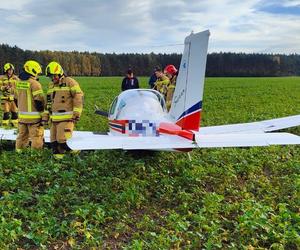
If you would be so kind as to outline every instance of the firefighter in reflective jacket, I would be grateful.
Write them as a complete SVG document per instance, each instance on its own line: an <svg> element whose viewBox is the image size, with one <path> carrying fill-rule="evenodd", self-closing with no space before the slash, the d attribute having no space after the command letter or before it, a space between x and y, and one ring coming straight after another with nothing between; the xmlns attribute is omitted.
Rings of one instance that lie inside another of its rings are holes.
<svg viewBox="0 0 300 250"><path fill-rule="evenodd" d="M158 91L163 95L165 100L166 100L167 92L167 87L170 82L169 78L164 74L160 68L156 68L155 73L155 74L157 78L156 83L155 81L153 90L154 89Z"/></svg>
<svg viewBox="0 0 300 250"><path fill-rule="evenodd" d="M167 87L166 102L167 109L168 111L170 110L173 97L174 91L175 91L177 75L178 75L178 71L174 65L170 64L165 67L164 72L169 79L170 81Z"/></svg>
<svg viewBox="0 0 300 250"><path fill-rule="evenodd" d="M0 76L0 89L2 94L1 97L1 104L3 113L2 126L8 126L9 124L9 119L11 119L11 124L14 128L18 126L18 117L17 108L16 104L14 100L15 89L16 83L19 79L14 73L14 66L10 63L6 63L4 66L4 75Z"/></svg>
<svg viewBox="0 0 300 250"><path fill-rule="evenodd" d="M19 114L18 135L16 141L16 148L17 152L25 148L29 145L29 141L31 141L31 148L36 149L41 149L43 146L44 130L41 124L42 113L45 107L45 100L41 84L38 81L38 76L42 71L41 67L37 61L30 60L25 63L23 68L24 72L19 75L20 80L16 84L16 96L15 96L18 106L19 110Z"/></svg>
<svg viewBox="0 0 300 250"><path fill-rule="evenodd" d="M52 81L49 85L47 93L47 108L48 116L44 117L45 122L48 121L50 115L51 126L50 129L50 139L54 156L57 159L63 158L64 154L70 150L66 143L67 139L71 138L74 127L74 123L79 120L82 112L83 102L83 93L77 81L65 75L63 69L59 63L55 62L50 62L46 68L46 76L50 77Z"/></svg>

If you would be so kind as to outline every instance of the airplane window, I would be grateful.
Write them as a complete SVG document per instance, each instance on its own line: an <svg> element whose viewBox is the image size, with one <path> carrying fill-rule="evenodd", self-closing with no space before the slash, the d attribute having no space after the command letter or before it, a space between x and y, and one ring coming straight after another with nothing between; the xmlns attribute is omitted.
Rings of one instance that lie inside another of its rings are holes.
<svg viewBox="0 0 300 250"><path fill-rule="evenodd" d="M114 114L116 107L116 103L117 105L118 98L116 97L113 102L110 109L110 113L111 115Z"/></svg>
<svg viewBox="0 0 300 250"><path fill-rule="evenodd" d="M156 92L154 92L157 98L163 109L164 111L166 108L165 101L163 96L159 93L155 91Z"/></svg>
<svg viewBox="0 0 300 250"><path fill-rule="evenodd" d="M121 99L118 106L117 111L116 117L117 115L117 118L120 112L121 112L122 108L126 106L126 102L122 99Z"/></svg>

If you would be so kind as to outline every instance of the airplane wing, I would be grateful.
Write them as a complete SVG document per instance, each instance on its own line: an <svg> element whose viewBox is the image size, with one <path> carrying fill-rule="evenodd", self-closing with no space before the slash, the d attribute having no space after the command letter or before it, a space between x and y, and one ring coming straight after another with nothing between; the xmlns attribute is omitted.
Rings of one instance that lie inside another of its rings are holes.
<svg viewBox="0 0 300 250"><path fill-rule="evenodd" d="M195 142L176 135L161 135L157 137L139 137L113 136L106 134L102 134L86 131L74 131L72 139L68 140L68 144L72 149L85 150L108 149L145 150L149 149L156 150L166 150L173 149L196 148L227 147L241 147L260 146L277 145L300 144L300 137L289 133L264 133L300 125L300 115L268 120L257 122L206 127L202 127L199 132L195 133ZM0 129L0 140L16 140L17 132L15 129ZM49 130L45 130L45 142L50 142L50 135Z"/></svg>
<svg viewBox="0 0 300 250"><path fill-rule="evenodd" d="M17 130L15 129L6 129L0 128L0 140L10 140L15 141L17 136Z"/></svg>
<svg viewBox="0 0 300 250"><path fill-rule="evenodd" d="M298 126L300 125L300 115L296 115L294 116L290 116L282 118L273 119L255 122L225 125L217 126L201 127L199 131L199 134L215 134L238 133L259 133L270 132L274 131L288 128Z"/></svg>
<svg viewBox="0 0 300 250"><path fill-rule="evenodd" d="M76 136L74 135L67 143L70 148L74 150L90 150L113 149L136 150L166 150L194 148L207 148L230 147L247 147L258 146L281 145L300 144L300 138L299 136L287 133L267 133L235 134L237 133L229 134L196 134L195 141L189 140L176 135L161 135L157 137L134 137L120 136L89 134L89 135L82 131L81 134ZM92 132L85 132L90 133Z"/></svg>
<svg viewBox="0 0 300 250"><path fill-rule="evenodd" d="M178 136L174 136L162 135L158 137L137 137L121 136L103 135L99 135L95 134L91 136L83 133L80 135L74 136L66 142L69 147L74 150L88 150L113 149L136 150L163 150L174 149L193 148L196 146L194 142L183 138Z"/></svg>

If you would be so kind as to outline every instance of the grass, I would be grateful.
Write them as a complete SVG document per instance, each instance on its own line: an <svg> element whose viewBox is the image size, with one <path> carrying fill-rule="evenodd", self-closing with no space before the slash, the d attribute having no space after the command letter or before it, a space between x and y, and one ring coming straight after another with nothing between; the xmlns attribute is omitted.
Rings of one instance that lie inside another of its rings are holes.
<svg viewBox="0 0 300 250"><path fill-rule="evenodd" d="M7 142L2 145L0 165L0 249L22 249L85 249L89 248L104 249L300 249L300 150L298 146L293 146L241 149L204 149L196 150L191 153L192 161L188 161L187 154L160 152L142 157L116 150L88 152L81 156L68 157L61 162L54 161L48 148L39 152L29 151L19 155L8 149L11 143ZM253 121L298 114L300 109L300 78L208 78L206 81L203 110L203 126ZM93 114L94 104L107 110L111 101L119 93L121 78L83 78L77 78L85 93L85 109L81 120L77 125L78 130L104 131L108 129L105 119ZM294 128L287 131L300 134L299 128ZM141 78L142 86L147 87L146 78ZM47 79L42 78L45 87Z"/></svg>

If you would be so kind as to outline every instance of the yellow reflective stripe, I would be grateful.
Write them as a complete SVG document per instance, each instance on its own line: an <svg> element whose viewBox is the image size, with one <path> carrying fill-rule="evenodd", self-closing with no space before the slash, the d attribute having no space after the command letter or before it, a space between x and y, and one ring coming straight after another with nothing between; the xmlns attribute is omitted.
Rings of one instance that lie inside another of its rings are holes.
<svg viewBox="0 0 300 250"><path fill-rule="evenodd" d="M1 100L6 100L13 101L14 99L14 95L10 95L8 96L1 96Z"/></svg>
<svg viewBox="0 0 300 250"><path fill-rule="evenodd" d="M58 116L67 115L71 115L74 113L72 111L69 111L65 112L53 112L52 115Z"/></svg>
<svg viewBox="0 0 300 250"><path fill-rule="evenodd" d="M33 90L32 95L35 96L39 94L43 94L43 90L36 90L38 91L34 91Z"/></svg>
<svg viewBox="0 0 300 250"><path fill-rule="evenodd" d="M68 114L64 115L50 115L50 117L52 120L53 121L60 121L65 120L72 119L73 115L74 114Z"/></svg>
<svg viewBox="0 0 300 250"><path fill-rule="evenodd" d="M19 115L19 119L38 119L42 117L39 115Z"/></svg>
<svg viewBox="0 0 300 250"><path fill-rule="evenodd" d="M18 82L16 80L12 79L6 79L2 80L2 83L5 84L12 84Z"/></svg>
<svg viewBox="0 0 300 250"><path fill-rule="evenodd" d="M32 102L31 93L30 89L27 89L27 98L28 112L31 112L32 110Z"/></svg>
<svg viewBox="0 0 300 250"><path fill-rule="evenodd" d="M73 112L71 111L67 112L63 112L61 113L57 112L53 112L50 116L50 117L52 120L53 121L59 121L68 120L72 119L73 116Z"/></svg>
<svg viewBox="0 0 300 250"><path fill-rule="evenodd" d="M71 91L73 91L77 93L78 93L82 92L80 86L78 85L74 85L76 86L71 87Z"/></svg>
<svg viewBox="0 0 300 250"><path fill-rule="evenodd" d="M12 84L16 83L16 80L8 79L6 79L1 82L4 84Z"/></svg>
<svg viewBox="0 0 300 250"><path fill-rule="evenodd" d="M73 111L75 112L82 113L82 108L78 108L74 107Z"/></svg>
<svg viewBox="0 0 300 250"><path fill-rule="evenodd" d="M49 88L47 91L47 93L53 93L55 91L71 91L71 88L69 87L52 87L54 88Z"/></svg>
<svg viewBox="0 0 300 250"><path fill-rule="evenodd" d="M41 114L25 114L19 113L19 119L36 119L41 118Z"/></svg>
<svg viewBox="0 0 300 250"><path fill-rule="evenodd" d="M55 91L70 91L70 87L54 87L52 92Z"/></svg>

